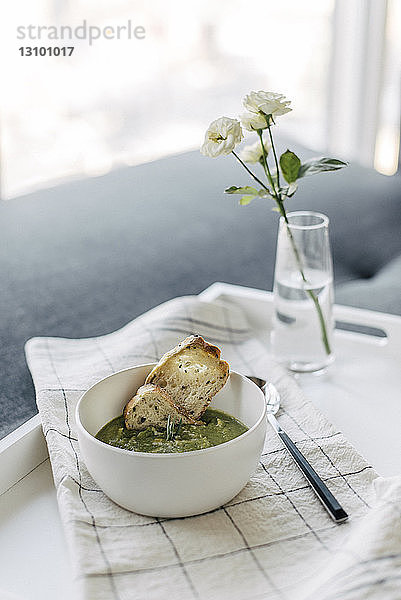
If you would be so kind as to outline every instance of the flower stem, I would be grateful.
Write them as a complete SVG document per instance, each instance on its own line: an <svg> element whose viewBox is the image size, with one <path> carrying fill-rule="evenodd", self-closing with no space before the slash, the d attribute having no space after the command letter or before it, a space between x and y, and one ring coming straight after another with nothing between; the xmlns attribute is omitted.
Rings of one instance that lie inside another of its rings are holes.
<svg viewBox="0 0 401 600"><path fill-rule="evenodd" d="M267 155L263 140L263 136L261 128L256 131L258 135L260 140L262 152L262 165L267 178L275 194L277 194L272 176L269 167L267 160Z"/></svg>
<svg viewBox="0 0 401 600"><path fill-rule="evenodd" d="M331 347L328 338L326 326L322 310L318 298L312 290L306 288L306 292L314 303L317 312L320 325L323 344L327 355L331 355ZM280 212L283 217L286 224L287 231L301 276L304 283L308 283L306 278L304 272L300 255L290 228L290 225L282 201L279 201L279 206Z"/></svg>
<svg viewBox="0 0 401 600"><path fill-rule="evenodd" d="M280 191L280 175L278 162L275 147L271 130L270 120L268 117L267 123L271 145L273 152L276 167L278 188ZM281 194L280 197L281 199Z"/></svg>
<svg viewBox="0 0 401 600"><path fill-rule="evenodd" d="M254 180L258 182L264 189L270 193L270 191L264 183L253 173L241 159L233 150L232 153Z"/></svg>
<svg viewBox="0 0 401 600"><path fill-rule="evenodd" d="M304 271L300 254L293 236L284 206L284 201L280 194L279 171L279 167L273 138L269 120L267 124L277 172L277 182L278 192L274 185L268 164L267 157L263 141L262 129L257 131L259 136L262 148L263 164L264 170L273 190L272 195L276 202L280 212L285 222L287 231L301 277L304 283L308 284ZM320 325L322 340L327 355L331 355L331 348L328 338L326 326L323 313L318 298L311 289L306 289L305 291L314 303L317 313ZM244 165L247 170L255 177L248 168Z"/></svg>

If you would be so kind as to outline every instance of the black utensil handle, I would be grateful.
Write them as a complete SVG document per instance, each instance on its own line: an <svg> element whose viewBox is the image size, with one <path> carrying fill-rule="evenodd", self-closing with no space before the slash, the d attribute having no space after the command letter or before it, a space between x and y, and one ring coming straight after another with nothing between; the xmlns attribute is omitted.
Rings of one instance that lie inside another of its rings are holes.
<svg viewBox="0 0 401 600"><path fill-rule="evenodd" d="M348 517L348 515L307 460L287 434L281 429L277 432L282 441L289 451L297 464L304 474L310 483L318 497L332 518L337 522L345 521Z"/></svg>

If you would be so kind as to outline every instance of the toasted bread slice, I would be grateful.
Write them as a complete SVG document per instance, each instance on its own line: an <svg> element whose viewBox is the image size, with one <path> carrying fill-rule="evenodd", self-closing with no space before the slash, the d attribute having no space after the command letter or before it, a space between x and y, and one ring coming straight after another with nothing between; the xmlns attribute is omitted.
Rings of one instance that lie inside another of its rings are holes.
<svg viewBox="0 0 401 600"><path fill-rule="evenodd" d="M145 382L147 384L154 384L160 387L172 397L179 410L185 410L188 415L197 421L206 409L214 395L223 387L229 377L229 367L228 363L220 359L220 350L215 346L209 344L200 336L190 336L165 354L163 356L149 374Z"/></svg>
<svg viewBox="0 0 401 600"><path fill-rule="evenodd" d="M128 402L124 409L124 413L125 424L128 429L142 430L151 425L162 428L166 427L168 416L178 421L181 419L183 423L189 423L193 424L194 420L185 413L185 411L179 410L167 393L156 385L143 385L138 390L134 397Z"/></svg>

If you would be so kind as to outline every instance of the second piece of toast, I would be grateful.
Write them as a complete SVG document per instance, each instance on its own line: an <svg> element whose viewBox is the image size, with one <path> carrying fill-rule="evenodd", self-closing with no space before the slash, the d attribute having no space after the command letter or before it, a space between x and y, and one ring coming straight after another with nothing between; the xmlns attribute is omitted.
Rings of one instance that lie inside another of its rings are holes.
<svg viewBox="0 0 401 600"><path fill-rule="evenodd" d="M188 416L186 412L176 406L168 394L156 385L143 385L138 390L135 395L127 404L124 409L124 416L126 427L129 429L142 430L152 425L156 427L165 428L168 420L168 415L176 421L182 420L182 423L194 424L194 420Z"/></svg>

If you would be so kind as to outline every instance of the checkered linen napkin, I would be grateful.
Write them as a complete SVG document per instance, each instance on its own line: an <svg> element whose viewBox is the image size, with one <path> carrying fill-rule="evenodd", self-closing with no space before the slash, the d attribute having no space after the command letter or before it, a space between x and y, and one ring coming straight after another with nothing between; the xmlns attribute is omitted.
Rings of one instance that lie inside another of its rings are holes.
<svg viewBox="0 0 401 600"><path fill-rule="evenodd" d="M27 343L26 355L36 388L37 401L50 454L60 511L70 549L80 597L89 600L223 600L289 599L302 600L399 599L401 527L397 502L401 497L401 485L394 481L379 480L381 500L375 502L372 481L378 477L371 467L304 397L291 376L271 361L256 331L251 329L242 312L232 304L219 302L207 303L195 297L184 297L173 300L136 319L120 330L102 337L78 340L51 338L34 338ZM223 507L203 515L181 519L150 518L126 511L107 498L92 480L81 459L74 425L74 408L80 395L99 379L121 369L156 360L185 336L196 332L221 347L223 356L236 371L268 378L278 386L282 399L279 421L329 486L351 517L348 523L337 525L332 522L270 427L262 457L256 472L241 493Z"/></svg>

